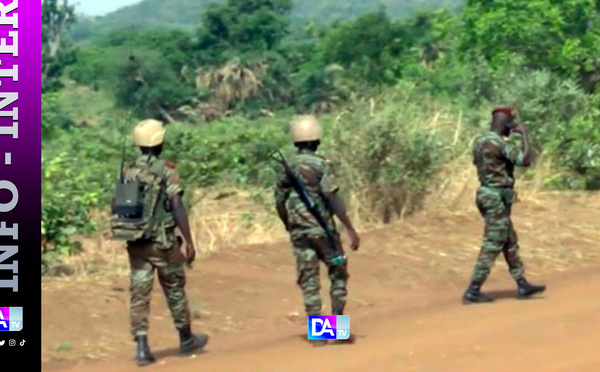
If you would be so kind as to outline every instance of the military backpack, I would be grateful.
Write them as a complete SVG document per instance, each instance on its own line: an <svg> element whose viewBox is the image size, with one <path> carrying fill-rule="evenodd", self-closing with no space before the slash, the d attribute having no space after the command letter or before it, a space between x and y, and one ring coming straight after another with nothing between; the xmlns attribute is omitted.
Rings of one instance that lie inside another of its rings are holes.
<svg viewBox="0 0 600 372"><path fill-rule="evenodd" d="M111 231L113 239L129 241L134 241L142 239L153 239L157 237L165 216L167 199L166 192L166 174L164 161L157 159L152 160L148 157L146 161L138 161L126 167L122 166L121 176L116 186L113 207L113 215L111 219Z"/></svg>

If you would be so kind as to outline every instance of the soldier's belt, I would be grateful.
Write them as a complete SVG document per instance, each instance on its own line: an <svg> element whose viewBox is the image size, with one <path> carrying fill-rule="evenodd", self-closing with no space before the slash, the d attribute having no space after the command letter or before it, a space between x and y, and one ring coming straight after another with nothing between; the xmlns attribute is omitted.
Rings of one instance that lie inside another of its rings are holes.
<svg viewBox="0 0 600 372"><path fill-rule="evenodd" d="M517 199L517 193L514 189L513 187L497 187L481 186L480 188L489 190L490 191L495 192L499 194L501 199L506 206L510 205L515 203Z"/></svg>
<svg viewBox="0 0 600 372"><path fill-rule="evenodd" d="M495 187L482 185L479 187L492 190L498 190L514 189L514 186L507 186Z"/></svg>

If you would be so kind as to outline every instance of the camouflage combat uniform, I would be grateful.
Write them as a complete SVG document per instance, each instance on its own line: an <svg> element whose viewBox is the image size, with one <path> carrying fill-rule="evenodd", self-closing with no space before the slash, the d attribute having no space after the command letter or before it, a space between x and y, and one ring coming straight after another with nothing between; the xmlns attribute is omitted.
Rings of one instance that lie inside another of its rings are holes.
<svg viewBox="0 0 600 372"><path fill-rule="evenodd" d="M320 315L322 305L320 295L320 260L326 264L331 285L330 290L332 305L332 313L342 313L346 303L347 289L347 263L340 265L331 265L325 260L324 253L328 249L326 236L324 231L313 216L306 208L295 191L291 187L283 169L278 178L275 196L278 201L286 203L289 217L289 231L294 255L296 260L297 282L303 293L303 297L306 313L310 315ZM303 182L310 196L318 206L322 214L329 223L331 230L336 236L339 244L339 238L331 212L328 207L323 194L336 192L338 188L330 163L322 157L308 150L301 150L290 162L291 168Z"/></svg>
<svg viewBox="0 0 600 372"><path fill-rule="evenodd" d="M155 269L157 271L160 284L164 292L176 328L179 329L190 324L191 320L187 301L184 289L186 281L184 268L185 259L180 249L182 241L175 234L175 223L166 203L159 203L157 214L161 220L157 230L156 238L149 240L139 240L127 243L127 247L131 269L130 288L131 299L130 304L130 313L131 331L134 337L138 336L147 335L151 294L153 286ZM151 171L155 174L162 174L166 183L166 199L178 194L184 194L179 176L172 163L166 162L155 157L144 155L137 159L134 166L127 169L124 174L126 179L132 179L137 175L141 180L145 177L154 177Z"/></svg>
<svg viewBox="0 0 600 372"><path fill-rule="evenodd" d="M514 190L514 166L523 166L524 156L522 149L508 142L495 132L489 132L476 140L473 150L474 162L477 168L480 185L476 195L476 204L485 222L482 248L476 263L472 279L476 283L483 283L487 278L498 255L502 252L508 265L511 276L516 280L522 279L524 275L524 267L518 253L519 249L517 237L511 219L511 208L516 199L516 194Z"/></svg>

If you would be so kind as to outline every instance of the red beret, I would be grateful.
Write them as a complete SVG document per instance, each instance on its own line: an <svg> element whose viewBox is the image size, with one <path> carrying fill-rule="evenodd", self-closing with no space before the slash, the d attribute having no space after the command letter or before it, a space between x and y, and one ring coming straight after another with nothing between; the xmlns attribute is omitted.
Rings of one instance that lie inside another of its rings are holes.
<svg viewBox="0 0 600 372"><path fill-rule="evenodd" d="M497 113L503 113L509 116L514 117L515 115L515 109L511 107L497 107L492 111L492 115L494 115Z"/></svg>

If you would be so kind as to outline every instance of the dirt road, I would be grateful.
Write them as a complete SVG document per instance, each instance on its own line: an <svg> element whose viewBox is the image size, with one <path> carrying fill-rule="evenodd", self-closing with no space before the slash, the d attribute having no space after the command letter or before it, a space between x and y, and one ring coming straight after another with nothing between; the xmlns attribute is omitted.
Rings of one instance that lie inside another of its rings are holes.
<svg viewBox="0 0 600 372"><path fill-rule="evenodd" d="M492 305L462 307L456 300L459 293L445 292L429 293L434 300L425 306L357 314L351 317L351 330L358 338L354 345L340 346L336 345L315 349L307 345L303 338L304 327L300 325L259 329L245 336L233 335L214 339L206 353L193 358L183 359L175 356L175 350L159 350L157 354L163 362L146 370L151 371L409 371L443 370L480 371L597 371L600 366L600 295L600 270L590 270L573 278L556 277L549 281L549 290L546 297L528 301L516 301L512 292L503 291L499 288L508 288L509 282L498 283L490 288L499 300ZM78 371L132 371L132 363L129 359L116 362L84 366L74 369Z"/></svg>
<svg viewBox="0 0 600 372"><path fill-rule="evenodd" d="M514 286L503 263L496 266L485 289L497 299L493 304L463 306L459 301L477 252L481 222L476 214L424 214L388 228L364 234L363 251L350 255L351 279L348 312L351 316L351 331L358 337L354 345L333 345L316 349L306 344L306 329L298 291L294 284L293 262L285 244L241 247L216 254L200 262L189 278L190 299L197 316L193 327L210 332L212 339L205 353L192 358L180 358L176 352L177 338L159 290L155 289L151 322L151 344L159 362L143 371L522 371L600 371L600 238L598 227L600 211L585 200L579 204L568 201L568 210L558 204L551 207L524 203L515 212L515 221L522 237L523 254L531 281L548 283L548 291L540 298L523 301L515 299ZM116 372L137 370L132 359L134 345L127 333L127 277L113 277L94 281L46 282L43 294L43 370Z"/></svg>

